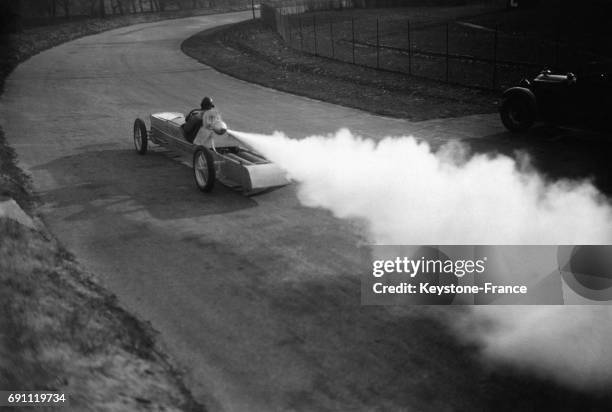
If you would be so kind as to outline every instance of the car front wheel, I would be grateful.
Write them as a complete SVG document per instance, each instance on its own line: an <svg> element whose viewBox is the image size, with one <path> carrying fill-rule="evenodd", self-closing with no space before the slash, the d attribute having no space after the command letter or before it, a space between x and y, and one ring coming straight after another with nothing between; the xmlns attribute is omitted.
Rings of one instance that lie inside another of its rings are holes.
<svg viewBox="0 0 612 412"><path fill-rule="evenodd" d="M209 192L213 189L215 181L215 175L214 160L212 155L209 150L203 147L198 147L194 153L193 158L193 169L195 182L199 190L205 192Z"/></svg>
<svg viewBox="0 0 612 412"><path fill-rule="evenodd" d="M527 131L533 124L536 116L535 111L530 103L525 97L519 96L511 96L503 100L500 112L502 122L509 131L516 133Z"/></svg>

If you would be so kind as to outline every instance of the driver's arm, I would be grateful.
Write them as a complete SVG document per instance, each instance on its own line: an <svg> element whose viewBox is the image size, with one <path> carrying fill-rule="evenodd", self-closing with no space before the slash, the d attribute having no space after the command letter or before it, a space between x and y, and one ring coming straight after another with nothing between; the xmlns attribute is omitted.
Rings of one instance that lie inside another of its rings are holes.
<svg viewBox="0 0 612 412"><path fill-rule="evenodd" d="M200 111L199 109L192 109L185 117L185 122L188 122L191 118L201 112Z"/></svg>

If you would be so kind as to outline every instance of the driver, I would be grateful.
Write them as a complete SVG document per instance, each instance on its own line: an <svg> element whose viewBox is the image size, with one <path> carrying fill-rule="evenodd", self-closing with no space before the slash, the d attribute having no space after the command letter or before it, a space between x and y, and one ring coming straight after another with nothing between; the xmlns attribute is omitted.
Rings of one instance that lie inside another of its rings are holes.
<svg viewBox="0 0 612 412"><path fill-rule="evenodd" d="M185 118L185 122L182 126L186 140L192 143L201 127L203 124L207 129L211 129L214 120L218 115L212 100L210 97L204 97L201 102L200 109L193 109Z"/></svg>

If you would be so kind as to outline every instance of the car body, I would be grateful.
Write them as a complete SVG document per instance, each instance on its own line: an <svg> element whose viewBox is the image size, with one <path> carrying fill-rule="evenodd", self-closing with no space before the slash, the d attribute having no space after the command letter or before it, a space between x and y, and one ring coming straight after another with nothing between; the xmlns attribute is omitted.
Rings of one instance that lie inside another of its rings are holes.
<svg viewBox="0 0 612 412"><path fill-rule="evenodd" d="M572 73L556 74L548 70L544 70L531 80L523 79L519 85L508 89L504 91L500 108L501 119L506 128L512 132L523 132L530 128L536 121L544 121L566 126L572 126L593 129L610 129L609 108L612 101L612 80L607 69L598 63L588 66L577 75Z"/></svg>
<svg viewBox="0 0 612 412"><path fill-rule="evenodd" d="M182 126L185 122L185 116L178 112L163 112L150 114L150 129L147 129L145 122L137 118L134 123L134 145L137 152L143 155L147 153L149 141L177 152L191 156L196 186L202 191L209 192L213 189L216 180L230 187L240 188L247 194L253 194L270 188L283 186L289 183L284 171L230 133L225 124L219 116L210 127L200 127L193 142L189 142L185 137Z"/></svg>

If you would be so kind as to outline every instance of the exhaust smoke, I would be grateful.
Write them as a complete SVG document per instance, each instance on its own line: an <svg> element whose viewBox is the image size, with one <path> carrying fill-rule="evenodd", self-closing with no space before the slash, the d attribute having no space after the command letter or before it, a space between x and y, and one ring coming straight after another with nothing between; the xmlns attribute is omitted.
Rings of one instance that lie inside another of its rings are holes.
<svg viewBox="0 0 612 412"><path fill-rule="evenodd" d="M331 136L313 136L300 140L292 140L279 131L270 136L231 131L234 135L286 170L290 178L298 182L298 198L305 206L326 208L339 218L358 219L366 222L370 241L379 244L612 244L612 207L589 181L547 181L529 167L528 159L517 161L506 156L470 155L464 145L456 143L447 144L436 152L426 143L411 137L386 137L377 142L352 135L348 129L343 129ZM510 363L579 387L597 387L612 384L612 310L607 306L511 307L475 307L458 323L457 316L449 313L461 337L481 344L486 358Z"/></svg>

